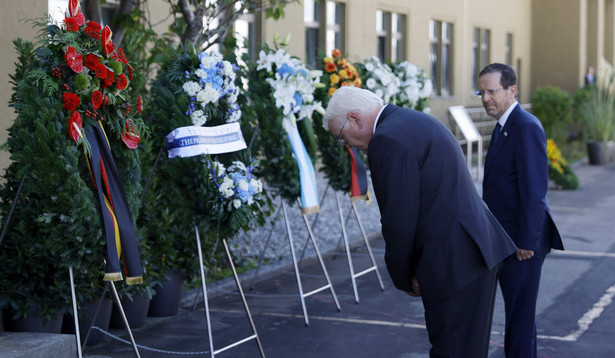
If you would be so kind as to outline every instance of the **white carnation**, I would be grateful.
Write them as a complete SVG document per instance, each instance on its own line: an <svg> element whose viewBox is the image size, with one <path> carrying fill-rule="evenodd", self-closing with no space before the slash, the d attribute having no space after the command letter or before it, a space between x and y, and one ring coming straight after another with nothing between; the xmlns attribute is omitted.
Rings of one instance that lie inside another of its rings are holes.
<svg viewBox="0 0 615 358"><path fill-rule="evenodd" d="M199 126L201 126L205 124L207 120L207 118L202 110L196 110L191 113L191 119L194 125Z"/></svg>
<svg viewBox="0 0 615 358"><path fill-rule="evenodd" d="M185 93L186 92L190 97L194 97L201 89L201 87L198 82L193 81L189 81L184 83L182 87Z"/></svg>

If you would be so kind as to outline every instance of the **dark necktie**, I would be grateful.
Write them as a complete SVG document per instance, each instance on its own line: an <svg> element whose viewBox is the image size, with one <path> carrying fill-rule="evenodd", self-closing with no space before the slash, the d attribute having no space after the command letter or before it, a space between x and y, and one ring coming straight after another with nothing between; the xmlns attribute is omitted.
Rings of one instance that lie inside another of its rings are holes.
<svg viewBox="0 0 615 358"><path fill-rule="evenodd" d="M499 122L498 122L495 127L492 134L491 141L493 143L495 143L498 139L500 136L502 127Z"/></svg>

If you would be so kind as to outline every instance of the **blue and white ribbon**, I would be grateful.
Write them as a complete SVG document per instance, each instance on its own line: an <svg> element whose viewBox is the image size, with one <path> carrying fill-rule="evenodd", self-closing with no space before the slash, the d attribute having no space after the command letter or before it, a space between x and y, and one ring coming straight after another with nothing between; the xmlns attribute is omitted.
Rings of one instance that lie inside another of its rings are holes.
<svg viewBox="0 0 615 358"><path fill-rule="evenodd" d="M205 154L216 154L233 152L248 148L242 134L240 126L237 121L232 123L210 127L192 126L180 127L172 131L166 136L167 142L168 158L180 157L190 157Z"/></svg>
<svg viewBox="0 0 615 358"><path fill-rule="evenodd" d="M288 136L293 153L298 165L300 174L301 196L301 209L304 214L316 213L320 211L318 196L315 170L312 162L300 136L298 130L294 117L290 119L287 117L283 119L283 126Z"/></svg>

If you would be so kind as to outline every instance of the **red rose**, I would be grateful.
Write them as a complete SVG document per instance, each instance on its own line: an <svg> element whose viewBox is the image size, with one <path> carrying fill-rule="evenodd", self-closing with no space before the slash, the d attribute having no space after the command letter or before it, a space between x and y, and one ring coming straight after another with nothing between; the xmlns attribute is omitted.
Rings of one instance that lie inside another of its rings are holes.
<svg viewBox="0 0 615 358"><path fill-rule="evenodd" d="M76 111L73 111L69 119L68 126L68 131L71 138L76 142L78 142L79 138L81 137L82 121L80 114Z"/></svg>
<svg viewBox="0 0 615 358"><path fill-rule="evenodd" d="M114 51L114 45L112 41L112 33L109 27L110 26L105 26L102 31L101 41L103 46L104 51L107 57Z"/></svg>
<svg viewBox="0 0 615 358"><path fill-rule="evenodd" d="M142 100L140 96L137 99L137 103L136 108L137 106L137 112L140 114L142 110Z"/></svg>
<svg viewBox="0 0 615 358"><path fill-rule="evenodd" d="M103 96L101 91L94 91L91 97L91 102L94 110L95 109L99 109L103 101Z"/></svg>
<svg viewBox="0 0 615 358"><path fill-rule="evenodd" d="M96 77L101 78L99 79L104 79L107 77L107 73L108 71L105 65L101 63L98 63L95 69Z"/></svg>
<svg viewBox="0 0 615 358"><path fill-rule="evenodd" d="M68 46L67 53L66 51L65 58L67 64L74 72L79 73L83 70L83 66L82 55L78 54L75 48L71 46Z"/></svg>
<svg viewBox="0 0 615 358"><path fill-rule="evenodd" d="M79 24L78 24L76 19L72 17L68 17L64 19L64 22L68 31L75 32L79 30Z"/></svg>
<svg viewBox="0 0 615 358"><path fill-rule="evenodd" d="M132 119L128 118L125 123L125 130L122 132L121 137L122 140L129 149L135 149L140 141L140 135L137 127Z"/></svg>
<svg viewBox="0 0 615 358"><path fill-rule="evenodd" d="M125 89L126 88L128 84L128 80L125 74L121 73L116 79L116 86L121 90Z"/></svg>
<svg viewBox="0 0 615 358"><path fill-rule="evenodd" d="M95 71L98 64L100 64L99 57L93 54L87 54L85 57L85 66L92 71Z"/></svg>
<svg viewBox="0 0 615 358"><path fill-rule="evenodd" d="M100 39L101 33L101 25L96 22L92 21L88 21L87 25L86 26L85 31L88 35L97 40Z"/></svg>
<svg viewBox="0 0 615 358"><path fill-rule="evenodd" d="M64 108L69 111L75 111L80 104L80 98L77 94L73 93L65 92L62 96L63 104Z"/></svg>

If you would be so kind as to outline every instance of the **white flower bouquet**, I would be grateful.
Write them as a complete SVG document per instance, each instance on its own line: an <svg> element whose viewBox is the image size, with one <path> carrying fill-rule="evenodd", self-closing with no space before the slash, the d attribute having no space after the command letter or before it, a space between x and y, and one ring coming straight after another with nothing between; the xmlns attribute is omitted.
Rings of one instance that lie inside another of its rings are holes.
<svg viewBox="0 0 615 358"><path fill-rule="evenodd" d="M383 99L385 103L393 103L400 88L401 82L389 65L383 63L376 55L363 59L363 63L357 65L365 88L373 92Z"/></svg>
<svg viewBox="0 0 615 358"><path fill-rule="evenodd" d="M402 61L394 65L393 69L394 73L400 81L399 90L395 98L395 104L404 107L414 109L428 113L430 109L428 104L428 100L432 91L432 84L431 80L426 74L424 70L407 61Z"/></svg>
<svg viewBox="0 0 615 358"><path fill-rule="evenodd" d="M190 101L186 114L190 117L193 124L199 126L205 125L209 118L216 117L220 119L224 119L226 123L237 122L241 116L241 111L237 102L239 91L235 84L236 74L238 67L223 59L219 52L213 51L211 52L199 52L198 57L199 63L197 68L185 71L185 81L182 86L183 91L190 97ZM213 109L222 110L222 113L212 113Z"/></svg>

